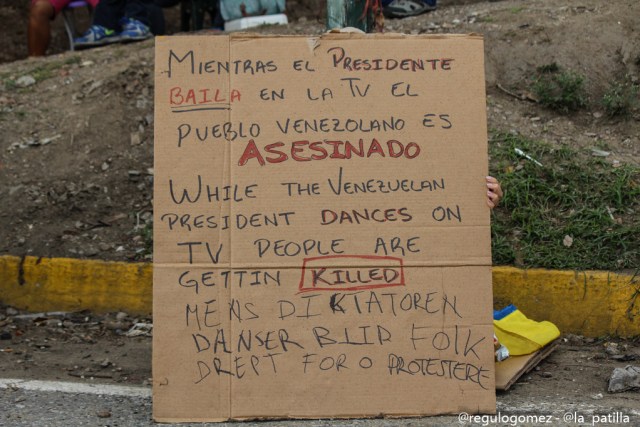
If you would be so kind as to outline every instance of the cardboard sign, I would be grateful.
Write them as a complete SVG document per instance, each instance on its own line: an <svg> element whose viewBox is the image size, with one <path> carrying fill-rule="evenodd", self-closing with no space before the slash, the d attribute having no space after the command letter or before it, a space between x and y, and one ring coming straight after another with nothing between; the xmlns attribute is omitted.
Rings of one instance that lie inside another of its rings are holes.
<svg viewBox="0 0 640 427"><path fill-rule="evenodd" d="M478 36L385 36L330 34L318 37L194 36L156 39L154 245L154 419L161 421L222 421L227 419L398 416L467 412L493 413L495 409L489 209L486 205L487 144L482 38Z"/></svg>

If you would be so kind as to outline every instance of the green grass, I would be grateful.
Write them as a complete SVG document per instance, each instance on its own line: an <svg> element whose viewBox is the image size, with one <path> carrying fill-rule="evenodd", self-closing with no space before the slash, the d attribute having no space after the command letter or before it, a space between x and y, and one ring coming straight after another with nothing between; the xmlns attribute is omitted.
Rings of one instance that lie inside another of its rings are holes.
<svg viewBox="0 0 640 427"><path fill-rule="evenodd" d="M476 22L481 23L492 23L496 21L496 18L492 16L488 15L482 15L477 17Z"/></svg>
<svg viewBox="0 0 640 427"><path fill-rule="evenodd" d="M144 243L144 250L136 254L136 259L144 259L144 257L153 253L153 224L154 223L150 222L137 229L137 234L141 236Z"/></svg>
<svg viewBox="0 0 640 427"><path fill-rule="evenodd" d="M15 80L14 80L9 77L1 77L2 84L5 90L9 91L13 91L17 89L17 86Z"/></svg>
<svg viewBox="0 0 640 427"><path fill-rule="evenodd" d="M538 68L532 83L531 88L539 103L548 108L563 113L569 113L580 109L586 107L587 101L584 85L585 80L583 76L575 72L564 70L555 63L551 63Z"/></svg>
<svg viewBox="0 0 640 427"><path fill-rule="evenodd" d="M81 60L79 56L72 56L62 61L52 61L37 66L29 70L23 70L20 74L20 76L16 76L10 77L8 74L0 75L0 80L3 84L5 89L9 91L18 91L22 90L29 91L33 89L32 87L23 88L19 88L16 83L17 79L22 75L31 75L35 80L38 83L56 76L59 70L63 68L78 64Z"/></svg>
<svg viewBox="0 0 640 427"><path fill-rule="evenodd" d="M639 87L628 79L624 81L616 81L612 82L609 88L602 98L602 104L608 116L613 117L627 117L631 115L634 110L638 107L638 101Z"/></svg>
<svg viewBox="0 0 640 427"><path fill-rule="evenodd" d="M60 61L54 61L42 65L37 67L32 70L28 74L32 75L38 83L44 80L46 80L54 76L56 71L62 67L64 63Z"/></svg>
<svg viewBox="0 0 640 427"><path fill-rule="evenodd" d="M77 55L75 55L67 58L64 62L65 65L76 65L81 63L81 57Z"/></svg>
<svg viewBox="0 0 640 427"><path fill-rule="evenodd" d="M500 180L506 195L495 212L492 227L493 263L497 265L513 265L530 268L571 269L598 269L609 270L636 269L640 264L640 168L626 165L616 168L604 160L565 146L558 148L546 143L504 133L495 133L490 144L492 173ZM517 147L540 162L541 167L515 153ZM562 243L566 235L574 239L570 247Z"/></svg>

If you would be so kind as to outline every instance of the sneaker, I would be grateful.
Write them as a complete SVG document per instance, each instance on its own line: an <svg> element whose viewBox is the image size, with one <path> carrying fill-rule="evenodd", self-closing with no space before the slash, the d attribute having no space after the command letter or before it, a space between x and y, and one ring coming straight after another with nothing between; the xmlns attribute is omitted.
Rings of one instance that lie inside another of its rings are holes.
<svg viewBox="0 0 640 427"><path fill-rule="evenodd" d="M148 38L152 37L149 27L136 19L126 17L121 19L122 31L120 34L121 39L124 41L135 41L144 40Z"/></svg>
<svg viewBox="0 0 640 427"><path fill-rule="evenodd" d="M416 16L436 9L436 0L394 0L384 7L383 10L384 15L390 18L403 18L411 16Z"/></svg>
<svg viewBox="0 0 640 427"><path fill-rule="evenodd" d="M79 48L86 47L102 46L107 44L119 42L121 37L114 31L98 25L93 25L80 37L74 39L74 45Z"/></svg>

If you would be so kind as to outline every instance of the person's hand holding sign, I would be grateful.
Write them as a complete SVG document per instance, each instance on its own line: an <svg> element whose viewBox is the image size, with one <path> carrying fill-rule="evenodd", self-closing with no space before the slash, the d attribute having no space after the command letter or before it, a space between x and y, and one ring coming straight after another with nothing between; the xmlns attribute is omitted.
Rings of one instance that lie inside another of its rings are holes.
<svg viewBox="0 0 640 427"><path fill-rule="evenodd" d="M499 182L497 179L491 176L487 176L486 179L487 189L488 187L487 196L487 202L488 206L492 209L498 205L503 196L503 191Z"/></svg>

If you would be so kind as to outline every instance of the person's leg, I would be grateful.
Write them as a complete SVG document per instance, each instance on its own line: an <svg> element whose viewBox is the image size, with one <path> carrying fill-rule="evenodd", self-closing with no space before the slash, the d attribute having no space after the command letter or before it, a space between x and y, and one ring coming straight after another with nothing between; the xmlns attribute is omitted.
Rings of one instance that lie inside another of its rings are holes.
<svg viewBox="0 0 640 427"><path fill-rule="evenodd" d="M220 1L218 0L216 2L215 16L214 14L212 25L214 29L223 30L224 30L224 26L225 22L224 18L222 16L220 8Z"/></svg>
<svg viewBox="0 0 640 427"><path fill-rule="evenodd" d="M121 37L123 41L137 41L144 40L153 36L150 30L149 6L153 6L153 0L126 0L124 15L121 21L122 27Z"/></svg>
<svg viewBox="0 0 640 427"><path fill-rule="evenodd" d="M112 30L120 31L119 22L124 15L126 0L102 0L97 4L94 15L93 24Z"/></svg>
<svg viewBox="0 0 640 427"><path fill-rule="evenodd" d="M134 19L148 26L150 25L149 14L149 5L153 5L153 0L126 0L126 4L124 10L124 17Z"/></svg>
<svg viewBox="0 0 640 427"><path fill-rule="evenodd" d="M51 37L51 21L55 16L55 10L52 4L47 0L32 0L30 9L28 27L28 56L44 56L50 43Z"/></svg>
<svg viewBox="0 0 640 427"><path fill-rule="evenodd" d="M148 10L149 22L150 31L155 35L164 35L166 31L165 19L163 11L161 7L156 3L151 3L147 5Z"/></svg>
<svg viewBox="0 0 640 427"><path fill-rule="evenodd" d="M77 48L85 48L105 45L122 41L119 34L120 28L119 20L124 15L124 0L103 0L96 5L91 27L80 37L76 38L74 41Z"/></svg>

